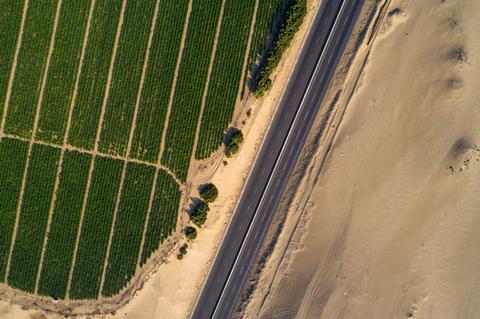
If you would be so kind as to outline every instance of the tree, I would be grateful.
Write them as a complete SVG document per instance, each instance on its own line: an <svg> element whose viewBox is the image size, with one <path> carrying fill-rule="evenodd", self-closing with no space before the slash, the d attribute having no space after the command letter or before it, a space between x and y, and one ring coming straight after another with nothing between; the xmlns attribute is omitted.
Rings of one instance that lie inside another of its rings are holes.
<svg viewBox="0 0 480 319"><path fill-rule="evenodd" d="M200 203L195 207L190 216L191 221L197 226L200 227L206 222L208 213L209 212L209 208L208 204L203 201L200 202L202 203Z"/></svg>
<svg viewBox="0 0 480 319"><path fill-rule="evenodd" d="M185 244L181 246L179 250L180 254L184 255L187 254L187 250L188 246L185 242Z"/></svg>
<svg viewBox="0 0 480 319"><path fill-rule="evenodd" d="M213 202L217 199L218 195L218 190L216 186L212 183L209 183L200 188L200 196L205 202L209 203Z"/></svg>
<svg viewBox="0 0 480 319"><path fill-rule="evenodd" d="M184 233L187 239L190 240L194 240L197 236L197 230L196 228L191 226L187 226L184 230Z"/></svg>
<svg viewBox="0 0 480 319"><path fill-rule="evenodd" d="M238 129L234 129L235 131L228 139L226 143L225 142L226 147L225 148L225 156L230 157L237 153L239 149L240 144L242 144L244 139L243 133L239 130Z"/></svg>

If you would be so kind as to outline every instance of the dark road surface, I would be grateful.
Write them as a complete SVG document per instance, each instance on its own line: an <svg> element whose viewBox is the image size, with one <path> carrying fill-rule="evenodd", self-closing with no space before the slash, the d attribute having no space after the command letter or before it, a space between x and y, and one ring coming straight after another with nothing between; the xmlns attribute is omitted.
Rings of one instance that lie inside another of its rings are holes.
<svg viewBox="0 0 480 319"><path fill-rule="evenodd" d="M316 14L295 67L285 90L282 98L243 190L212 267L192 313L191 319L222 318L230 318L236 309L241 291L271 223L275 212L294 167L302 150L314 120L321 106L332 77L350 36L365 0L325 0Z"/></svg>

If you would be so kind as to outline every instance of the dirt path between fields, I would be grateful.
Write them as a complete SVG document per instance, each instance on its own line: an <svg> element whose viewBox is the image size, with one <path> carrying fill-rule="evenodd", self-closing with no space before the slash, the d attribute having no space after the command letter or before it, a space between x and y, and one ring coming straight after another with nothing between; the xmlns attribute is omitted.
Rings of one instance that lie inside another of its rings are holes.
<svg viewBox="0 0 480 319"><path fill-rule="evenodd" d="M18 58L20 50L23 37L24 30L26 17L28 8L29 0L25 0L22 15L21 23L15 51L14 58L10 72L4 108L1 121L0 128L0 140L4 134L4 128L8 111L9 106L9 102L11 95L12 87L18 61Z"/></svg>

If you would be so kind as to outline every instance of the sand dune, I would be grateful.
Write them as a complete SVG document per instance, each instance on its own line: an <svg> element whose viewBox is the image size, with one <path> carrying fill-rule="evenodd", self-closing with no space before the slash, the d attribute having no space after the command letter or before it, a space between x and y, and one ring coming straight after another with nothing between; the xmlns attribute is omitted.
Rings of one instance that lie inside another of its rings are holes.
<svg viewBox="0 0 480 319"><path fill-rule="evenodd" d="M372 319L399 318L480 318L480 195L480 85L479 81L480 67L480 2L473 0L397 0L392 2L348 108L323 169L317 172L314 161L309 171L319 175L313 189L299 189L298 196L308 203L284 259L278 266L267 265L266 269L277 269L273 280L260 287L246 316L254 318L368 318Z"/></svg>

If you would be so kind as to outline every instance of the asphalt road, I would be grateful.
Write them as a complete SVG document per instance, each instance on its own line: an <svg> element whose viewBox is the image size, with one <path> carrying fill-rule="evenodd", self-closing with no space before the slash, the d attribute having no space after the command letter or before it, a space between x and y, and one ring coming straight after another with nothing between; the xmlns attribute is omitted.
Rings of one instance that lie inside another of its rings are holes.
<svg viewBox="0 0 480 319"><path fill-rule="evenodd" d="M365 0L327 0L318 10L304 44L298 60L290 78L279 105L243 190L223 240L191 316L192 319L221 318L231 318L236 308L241 291L271 223L276 209L307 138L314 120L320 108L334 72L342 55Z"/></svg>

